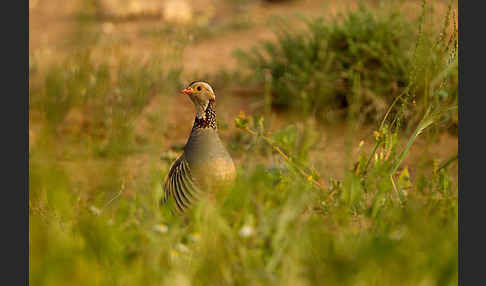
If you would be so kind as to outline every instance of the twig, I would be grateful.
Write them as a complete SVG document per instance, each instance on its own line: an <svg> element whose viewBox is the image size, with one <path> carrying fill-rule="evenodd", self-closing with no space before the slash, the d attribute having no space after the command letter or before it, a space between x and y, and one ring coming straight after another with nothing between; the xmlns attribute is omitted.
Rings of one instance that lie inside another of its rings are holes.
<svg viewBox="0 0 486 286"><path fill-rule="evenodd" d="M262 134L260 134L255 131L248 128L248 126L243 127L245 128L240 128L252 135L257 136L261 138L266 142L276 151L283 157L286 162L297 170L304 178L308 180L321 190L326 190L325 186L324 186L319 182L315 180L313 176L297 166L296 165L289 156L282 151L280 147L273 142L273 140ZM332 193L329 194L332 195Z"/></svg>
<svg viewBox="0 0 486 286"><path fill-rule="evenodd" d="M366 175L369 165L372 159L378 148L381 144L383 140L381 139L376 142L372 151L368 159L365 167L363 173L364 174Z"/></svg>
<svg viewBox="0 0 486 286"><path fill-rule="evenodd" d="M116 199L120 196L125 188L125 184L123 180L120 190L103 206L103 207L101 211L102 211L107 207Z"/></svg>
<svg viewBox="0 0 486 286"><path fill-rule="evenodd" d="M453 156L441 165L437 170L440 171L440 170L445 168L447 167L456 160L458 159L458 154L456 154Z"/></svg>

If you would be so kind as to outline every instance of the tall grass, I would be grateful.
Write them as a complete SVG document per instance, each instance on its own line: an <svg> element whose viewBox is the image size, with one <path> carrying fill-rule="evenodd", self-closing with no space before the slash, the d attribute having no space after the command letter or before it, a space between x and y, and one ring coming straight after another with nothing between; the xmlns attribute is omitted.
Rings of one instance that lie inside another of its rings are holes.
<svg viewBox="0 0 486 286"><path fill-rule="evenodd" d="M290 35L287 61L298 59L309 73L304 77L278 74L279 65L292 66L291 62L271 61L272 89L296 98L303 94L293 90L303 83L323 82L324 77L343 76L325 68L320 76L312 73L318 63L306 61L308 48L319 43L310 41L322 27L333 27L324 31L351 40L356 35L372 34L369 39L382 41L376 44L351 42L353 48L328 58L333 65L342 68L349 59L348 75L352 80L349 89L349 124L361 124L362 97L365 92L393 92L383 96L387 102L377 121L374 137L364 139L376 145L370 152L363 151L357 162L350 162L342 180L332 178L326 181L307 163L318 136L298 124L270 131L259 116L237 118L237 125L251 134L239 133L228 144L238 149L235 154L248 153L273 159L281 164L274 168L254 163L252 157L242 157L235 186L219 194L216 200L202 201L183 218L173 216L157 204L162 193L161 182L169 167L159 159L162 151L144 149L134 136L133 124L154 96L169 93L178 85L179 70L164 70L163 62L152 66L120 60L120 64L114 67L105 62L93 61L88 53L74 56L61 65L48 68L45 76L36 75L30 82L31 111L41 127L39 136L29 153L29 244L30 284L35 285L405 285L457 285L457 189L450 171L455 159L441 158L430 173L412 175L402 162L414 145L415 140L432 126L448 120L447 116L454 114L455 54L454 37L439 35L436 47L426 44L430 38L425 28L426 14L413 28L409 50L396 50L397 62L406 61L407 65L397 64L392 74L374 73L361 64L369 60L371 45L379 50L393 43L358 25L363 18L379 31L389 31L387 25L404 20L390 19L373 10L360 10L347 15L342 26L327 26L321 22L308 22L319 27L301 36L303 47ZM304 106L319 106L320 98L311 99L311 91L325 86L308 85ZM391 81L403 80L404 87L393 91ZM391 58L378 57L381 66L389 66ZM144 169L135 176L124 173L136 168ZM413 131L408 134L401 128L406 121ZM449 26L450 11L445 18L443 31ZM435 63L433 76L423 77ZM334 104L338 100L331 94L325 99ZM444 55L426 58L437 51L444 51ZM154 119L158 125L165 119L163 114ZM133 158L143 160L143 166L135 164ZM399 139L405 137L406 145L399 144ZM273 98L267 102L278 102L283 98ZM418 120L412 120L409 114L416 114ZM267 110L264 116L271 116L272 110ZM408 59L402 53L414 55Z"/></svg>

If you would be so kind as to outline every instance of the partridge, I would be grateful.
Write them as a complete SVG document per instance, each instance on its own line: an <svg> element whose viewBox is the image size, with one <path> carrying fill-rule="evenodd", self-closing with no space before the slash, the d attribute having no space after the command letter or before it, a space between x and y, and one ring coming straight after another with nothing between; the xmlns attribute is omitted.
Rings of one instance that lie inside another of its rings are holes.
<svg viewBox="0 0 486 286"><path fill-rule="evenodd" d="M189 84L189 86L181 91L181 93L187 95L194 104L196 109L196 114L193 126L183 152L173 163L165 180L163 186L164 193L161 203L164 204L171 200L173 201L171 209L177 213L182 214L193 205L194 202L200 199L201 195L210 194L230 185L234 181L236 174L233 160L224 146L219 136L216 121L215 102L216 98L213 89L208 83L201 81L196 81Z"/></svg>

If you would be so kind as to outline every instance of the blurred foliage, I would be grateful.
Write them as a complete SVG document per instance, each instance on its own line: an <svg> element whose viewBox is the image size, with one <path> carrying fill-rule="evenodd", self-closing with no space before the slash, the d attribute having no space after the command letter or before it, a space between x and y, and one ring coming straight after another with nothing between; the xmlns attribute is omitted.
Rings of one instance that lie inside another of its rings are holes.
<svg viewBox="0 0 486 286"><path fill-rule="evenodd" d="M438 41L447 41L445 33L449 27L450 11L445 17L447 24L440 39L436 39L438 25L426 23L423 17L410 21L397 6L374 9L362 3L359 8L337 16L329 21L319 18L315 19L301 18L307 28L298 30L283 19L277 21L275 30L277 42L265 41L259 46L247 51L238 50L236 55L242 65L248 67L252 72L251 79L263 85L269 79L265 77L265 72L269 70L274 106L299 110L316 115L322 119L332 119L346 113L357 92L353 86L353 78L358 76L360 80L359 92L363 99L360 105L360 111L369 119L376 121L382 118L388 105L410 85L415 85L413 97L420 105L426 106L429 100L453 102L457 100L457 58L449 68L448 58L451 46L437 45ZM430 94L428 89L433 82L435 85L438 77L448 77L450 84L442 88L438 94ZM414 43L418 48L414 53ZM411 78L412 70L415 76Z"/></svg>
<svg viewBox="0 0 486 286"><path fill-rule="evenodd" d="M142 65L122 59L116 66L111 66L108 61L96 62L90 58L91 54L87 49L68 59L64 63L49 68L44 78L38 78L30 83L30 106L32 111L42 113L46 121L47 132L52 132L57 135L67 133L78 139L89 140L97 146L97 153L102 156L109 152L114 154L129 152L130 148L128 142L133 142L132 134L133 122L150 100L160 92L166 92L176 87L179 83L180 70L162 71L160 63L156 60L150 64Z"/></svg>
<svg viewBox="0 0 486 286"><path fill-rule="evenodd" d="M360 151L358 159L347 166L342 179L330 178L325 183L310 165L321 137L310 118L272 130L263 122L274 114L267 110L266 117L241 115L235 120L236 126L250 133L237 132L228 144L236 155L240 153L236 186L218 194L217 200L202 201L183 218L173 216L158 204L162 194L161 183L175 154L165 154L167 162L160 161L161 150L151 150L134 135L134 124L141 116L158 126L167 119L164 113L152 117L142 113L155 96L165 96L180 87L180 69L168 69L165 61L154 59L146 64L117 57L116 65L108 59L96 58L87 50L40 71L41 63L31 60L30 95L30 116L32 131L36 136L29 147L29 282L33 285L354 285L456 285L458 278L457 242L458 233L457 175L451 170L458 157L432 159L432 170L412 169L403 162L415 140L432 127L453 120L457 114L453 107L457 97L457 65L453 38L441 32L438 38L426 28L425 11L415 25L397 14L363 8L342 16L342 24L320 20L307 21L309 32L281 33L277 44L264 44L271 58L246 54L256 71L255 78L272 91L271 103L311 111L315 109L320 112L344 103L348 105L347 124L359 128L362 115L376 111L381 122L372 136L363 139L375 145L371 151ZM408 138L400 127L412 114L418 118L407 123L414 130ZM253 154L278 163L274 168L257 163ZM370 93L386 103L383 111L370 98ZM222 86L232 76L222 72L220 78ZM270 84L264 71L269 69L272 75ZM449 11L442 32L448 27Z"/></svg>
<svg viewBox="0 0 486 286"><path fill-rule="evenodd" d="M237 185L216 202L203 202L190 213L186 224L179 218L161 215L154 197L145 192L137 199L121 199L115 209L105 209L102 213L88 211L63 197L70 186L48 177L41 181L31 181L31 189L43 188L54 202L49 214L62 213L59 217L51 215L46 222L39 213L31 213L30 228L30 282L37 285L61 285L68 282L80 285L194 284L199 285L244 285L257 282L262 285L291 284L374 285L378 284L415 285L427 282L432 285L454 285L457 281L457 200L451 192L437 192L433 186L427 187L426 191L435 195L424 195L420 192L410 192L406 205L401 205L390 197L393 192L390 182L382 179L385 175L378 165L370 170L372 174L362 183L357 175L349 173L338 191L340 199L325 203L325 193L318 192L293 172L282 174L266 172L263 166L240 173ZM37 165L33 171L51 173L53 165ZM59 207L63 204L77 214L69 216ZM152 177L150 185L154 188L160 182ZM441 180L432 178L433 183Z"/></svg>

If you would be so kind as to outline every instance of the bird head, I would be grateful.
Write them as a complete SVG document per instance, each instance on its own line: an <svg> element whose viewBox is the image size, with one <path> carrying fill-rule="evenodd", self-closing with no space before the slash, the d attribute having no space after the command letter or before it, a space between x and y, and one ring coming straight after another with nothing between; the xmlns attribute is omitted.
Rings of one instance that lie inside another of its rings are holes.
<svg viewBox="0 0 486 286"><path fill-rule="evenodd" d="M215 102L215 94L212 88L208 83L201 81L195 81L191 83L186 88L181 91L182 94L188 95L191 100L194 104L196 109L196 114L198 118L204 118L206 109L210 102Z"/></svg>

